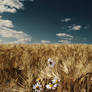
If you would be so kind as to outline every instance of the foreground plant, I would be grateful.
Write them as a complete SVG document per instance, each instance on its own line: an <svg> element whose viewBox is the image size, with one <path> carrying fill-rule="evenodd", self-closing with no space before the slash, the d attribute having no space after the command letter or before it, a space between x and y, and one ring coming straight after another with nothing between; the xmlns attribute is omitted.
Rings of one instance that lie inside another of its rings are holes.
<svg viewBox="0 0 92 92"><path fill-rule="evenodd" d="M50 83L46 85L46 88L49 89L54 89L53 86L54 85Z"/></svg>
<svg viewBox="0 0 92 92"><path fill-rule="evenodd" d="M49 67L54 67L55 65L55 61L53 61L50 57L48 60Z"/></svg>
<svg viewBox="0 0 92 92"><path fill-rule="evenodd" d="M48 92L50 90L55 90L58 86L58 84L54 84L50 83L46 85L46 91Z"/></svg>
<svg viewBox="0 0 92 92"><path fill-rule="evenodd" d="M35 83L37 84L33 85L33 88L34 92L41 92L43 89L41 84L39 83Z"/></svg>
<svg viewBox="0 0 92 92"><path fill-rule="evenodd" d="M61 81L59 79L55 78L52 80L51 80L53 84L57 84Z"/></svg>
<svg viewBox="0 0 92 92"><path fill-rule="evenodd" d="M53 90L57 89L58 85L60 81L57 77L53 78L53 77L50 79L50 83L49 83L43 86L45 87L42 88L41 82L42 84L41 78L37 78L36 80L36 84L34 85L33 86L34 91L37 92L42 92L43 89L44 89L45 92L48 92L49 90ZM49 57L48 62L49 67L50 67L54 68L55 64L55 62L50 58Z"/></svg>

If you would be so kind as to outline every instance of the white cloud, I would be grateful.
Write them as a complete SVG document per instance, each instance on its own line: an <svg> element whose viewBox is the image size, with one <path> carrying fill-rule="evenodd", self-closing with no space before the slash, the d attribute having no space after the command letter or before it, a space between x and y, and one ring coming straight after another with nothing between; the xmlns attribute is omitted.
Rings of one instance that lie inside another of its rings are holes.
<svg viewBox="0 0 92 92"><path fill-rule="evenodd" d="M73 24L72 26L68 26L69 30L73 30L76 31L81 30L82 26L81 25L77 25Z"/></svg>
<svg viewBox="0 0 92 92"><path fill-rule="evenodd" d="M75 30L80 30L82 26L80 25L75 25L77 26L73 26L72 29Z"/></svg>
<svg viewBox="0 0 92 92"><path fill-rule="evenodd" d="M22 1L27 1L25 0L0 0L0 13L6 12L15 13L17 9L22 9L23 7ZM28 1L34 2L34 0L30 0Z"/></svg>
<svg viewBox="0 0 92 92"><path fill-rule="evenodd" d="M16 11L16 9L20 9L23 8L23 4L22 4L21 0L0 0L0 13L6 12L15 13Z"/></svg>
<svg viewBox="0 0 92 92"><path fill-rule="evenodd" d="M0 19L0 36L1 38L6 38L9 39L10 37L11 39L13 38L13 39L15 39L12 43L27 43L27 42L31 42L31 36L28 35L28 34L25 33L23 31L16 31L16 30L12 29L15 26L13 25L12 21L9 20L2 20L2 19ZM8 43L5 40L3 40L3 43ZM11 43L11 42L10 43Z"/></svg>
<svg viewBox="0 0 92 92"><path fill-rule="evenodd" d="M24 37L20 39L17 39L16 41L12 41L8 43L29 43L31 41L30 37ZM25 33L21 35L22 37Z"/></svg>
<svg viewBox="0 0 92 92"><path fill-rule="evenodd" d="M67 40L60 40L57 42L61 43L66 44L73 43L71 41Z"/></svg>
<svg viewBox="0 0 92 92"><path fill-rule="evenodd" d="M62 43L64 44L67 43L67 44L72 42L73 38L73 36L69 34L65 33L57 33L56 36L59 37L60 40L57 42Z"/></svg>
<svg viewBox="0 0 92 92"><path fill-rule="evenodd" d="M48 40L41 40L41 43L45 44L46 43L50 43L50 41Z"/></svg>
<svg viewBox="0 0 92 92"><path fill-rule="evenodd" d="M66 19L62 19L61 22L70 22L71 20L71 18L64 18Z"/></svg>
<svg viewBox="0 0 92 92"><path fill-rule="evenodd" d="M8 27L13 28L13 24L12 21L8 20L4 20L0 19L0 29L3 28L3 29L7 27L8 29Z"/></svg>
<svg viewBox="0 0 92 92"><path fill-rule="evenodd" d="M3 21L2 16L0 16L0 43L26 43L31 42L32 37L22 31L18 31L13 29L14 27L14 26L11 20L4 20ZM0 0L0 13L8 12L11 13L15 13L17 9L22 9L23 7L22 1L26 1L24 0Z"/></svg>
<svg viewBox="0 0 92 92"><path fill-rule="evenodd" d="M11 29L9 30L10 29L2 30L0 28L0 36L1 38L5 38L10 39L8 38L14 39L16 39L12 41L12 43L16 43L14 42L19 43L26 43L31 41L31 37L25 33L20 31L12 30ZM3 43L7 43L4 39L3 42ZM11 41L9 42L11 43Z"/></svg>
<svg viewBox="0 0 92 92"><path fill-rule="evenodd" d="M61 37L68 37L72 38L72 36L68 34L64 33L57 33L56 36Z"/></svg>

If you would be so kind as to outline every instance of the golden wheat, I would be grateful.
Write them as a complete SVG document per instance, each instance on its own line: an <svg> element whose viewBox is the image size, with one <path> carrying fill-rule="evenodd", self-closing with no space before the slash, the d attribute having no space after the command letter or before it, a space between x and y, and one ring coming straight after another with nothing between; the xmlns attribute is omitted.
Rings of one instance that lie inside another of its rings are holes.
<svg viewBox="0 0 92 92"><path fill-rule="evenodd" d="M10 44L2 45L1 43L0 48L0 92L34 92L32 91L33 83L34 85L37 78L41 78L41 82L43 87L48 83L51 78L58 77L61 81L58 88L54 91L47 91L50 92L92 92L92 45L88 45L76 44L77 45L71 44L66 45L54 44L55 45L51 44L47 45L48 44L36 44L38 45L32 44L33 45L25 44ZM49 67L48 66L48 58L52 58L55 62L55 66L53 68ZM41 91L44 92L46 91Z"/></svg>

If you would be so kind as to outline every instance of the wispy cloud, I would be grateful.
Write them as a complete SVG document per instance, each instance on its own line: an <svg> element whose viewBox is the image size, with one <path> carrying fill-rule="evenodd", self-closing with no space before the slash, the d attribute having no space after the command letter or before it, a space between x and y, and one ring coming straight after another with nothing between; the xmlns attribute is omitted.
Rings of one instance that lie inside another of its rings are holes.
<svg viewBox="0 0 92 92"><path fill-rule="evenodd" d="M12 22L13 21L8 20L4 20L0 18L0 29L11 28L15 27L14 26Z"/></svg>
<svg viewBox="0 0 92 92"><path fill-rule="evenodd" d="M61 22L69 22L73 20L70 18L64 18L66 19L62 19Z"/></svg>
<svg viewBox="0 0 92 92"><path fill-rule="evenodd" d="M73 30L76 31L81 30L82 26L83 25L79 25L73 24L72 26L68 26L69 30Z"/></svg>
<svg viewBox="0 0 92 92"><path fill-rule="evenodd" d="M72 38L72 35L65 33L57 33L56 36L61 37L68 37Z"/></svg>
<svg viewBox="0 0 92 92"><path fill-rule="evenodd" d="M72 30L79 30L83 27L80 25L76 25L72 27Z"/></svg>
<svg viewBox="0 0 92 92"><path fill-rule="evenodd" d="M60 40L57 42L61 43L66 44L73 43L71 41L67 40Z"/></svg>
<svg viewBox="0 0 92 92"><path fill-rule="evenodd" d="M73 38L73 36L69 34L65 33L57 33L56 36L59 37L60 40L57 42L61 43L65 43L63 44L67 43L71 43L71 42Z"/></svg>
<svg viewBox="0 0 92 92"><path fill-rule="evenodd" d="M21 0L0 0L0 13L7 12L15 13L16 11L16 9L20 9L23 8L23 4L22 4Z"/></svg>
<svg viewBox="0 0 92 92"><path fill-rule="evenodd" d="M12 29L14 26L12 22L13 21L8 20L4 20L0 19L0 37L4 38L8 38L6 39L11 38L15 38L14 44L16 42L17 43L21 43L30 42L31 41L31 37L27 34L22 31L19 31ZM5 43L5 41L2 42ZM10 43L11 43L11 42L10 41Z"/></svg>
<svg viewBox="0 0 92 92"><path fill-rule="evenodd" d="M50 41L48 40L41 40L41 43L45 44L46 43L50 43Z"/></svg>
<svg viewBox="0 0 92 92"><path fill-rule="evenodd" d="M10 20L4 20L3 21L2 16L0 16L0 39L1 37L0 43L25 43L31 42L32 37L31 36L27 34L22 31L15 30L14 27L13 22ZM15 13L17 9L19 9L23 8L23 5L21 1L25 1L23 0L0 0L0 13L8 12L11 13ZM9 40L12 39L12 41ZM8 42L7 41L8 39Z"/></svg>

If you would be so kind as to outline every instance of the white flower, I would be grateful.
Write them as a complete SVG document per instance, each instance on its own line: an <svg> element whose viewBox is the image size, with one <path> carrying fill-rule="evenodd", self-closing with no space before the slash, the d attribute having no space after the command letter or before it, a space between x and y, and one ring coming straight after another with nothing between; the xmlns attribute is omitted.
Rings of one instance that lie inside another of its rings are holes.
<svg viewBox="0 0 92 92"><path fill-rule="evenodd" d="M54 84L53 87L53 89L56 89L58 86L58 84Z"/></svg>
<svg viewBox="0 0 92 92"><path fill-rule="evenodd" d="M42 87L43 86L38 83L37 82L34 86L33 84L33 90L34 88L35 92L41 92L42 89L43 91Z"/></svg>
<svg viewBox="0 0 92 92"><path fill-rule="evenodd" d="M55 63L50 57L48 60L48 62L50 67L54 67Z"/></svg>
<svg viewBox="0 0 92 92"><path fill-rule="evenodd" d="M54 84L54 85L50 83L46 85L46 88L50 90L52 89L55 90L56 89L58 85L56 84Z"/></svg>
<svg viewBox="0 0 92 92"><path fill-rule="evenodd" d="M46 85L47 90L48 89L52 89L53 88L53 84L50 83Z"/></svg>
<svg viewBox="0 0 92 92"><path fill-rule="evenodd" d="M52 80L53 85L54 84L57 84L61 81L59 79L55 78Z"/></svg>
<svg viewBox="0 0 92 92"><path fill-rule="evenodd" d="M53 60L50 58L49 57L48 62Z"/></svg>

